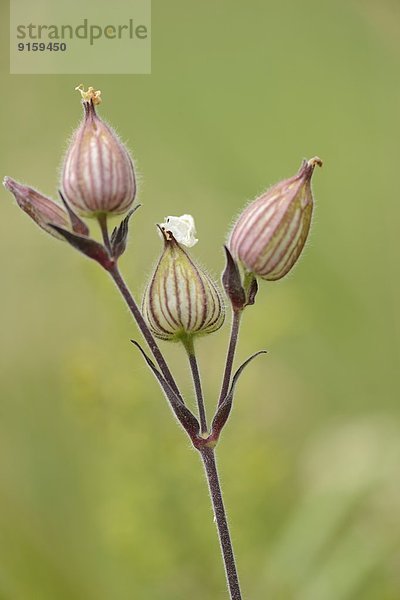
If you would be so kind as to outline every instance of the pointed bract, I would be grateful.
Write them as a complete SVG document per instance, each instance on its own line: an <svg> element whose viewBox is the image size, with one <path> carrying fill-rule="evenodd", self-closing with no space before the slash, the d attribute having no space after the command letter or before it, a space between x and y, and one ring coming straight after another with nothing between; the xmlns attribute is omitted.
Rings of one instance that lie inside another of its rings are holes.
<svg viewBox="0 0 400 600"><path fill-rule="evenodd" d="M245 361L241 365L237 370L232 379L231 385L227 395L219 405L213 419L211 428L212 432L209 438L209 442L216 442L229 417L232 407L235 389L238 381L243 371L254 359L262 354L266 354L268 351L262 350L253 354Z"/></svg>
<svg viewBox="0 0 400 600"><path fill-rule="evenodd" d="M232 304L233 310L241 310L244 308L246 301L245 291L242 285L240 272L236 263L232 257L228 248L224 246L226 258L226 266L222 276L222 282L226 293Z"/></svg>
<svg viewBox="0 0 400 600"><path fill-rule="evenodd" d="M96 261L100 264L108 271L114 264L113 258L109 254L106 248L98 242L86 236L80 235L64 229L53 224L50 229L53 229L72 246L90 258Z"/></svg>
<svg viewBox="0 0 400 600"><path fill-rule="evenodd" d="M84 221L82 221L69 205L62 194L62 193L59 189L59 194L65 208L69 216L72 228L73 231L78 234L84 236L89 236L90 232L88 227Z"/></svg>
<svg viewBox="0 0 400 600"><path fill-rule="evenodd" d="M129 227L129 222L131 217L134 213L141 205L137 204L124 218L118 226L114 228L111 237L111 242L112 256L116 261L125 251L128 237Z"/></svg>

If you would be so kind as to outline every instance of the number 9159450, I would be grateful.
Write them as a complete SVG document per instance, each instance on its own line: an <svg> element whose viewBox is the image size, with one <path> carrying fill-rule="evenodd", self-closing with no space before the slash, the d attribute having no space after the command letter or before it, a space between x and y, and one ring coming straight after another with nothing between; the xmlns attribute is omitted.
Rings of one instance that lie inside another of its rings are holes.
<svg viewBox="0 0 400 600"><path fill-rule="evenodd" d="M66 51L67 47L66 43L62 42L61 43L57 42L49 42L47 43L43 42L37 43L39 42L32 42L22 43L17 43L18 51L33 51L31 52L40 51L40 52L47 51L62 51L62 52Z"/></svg>

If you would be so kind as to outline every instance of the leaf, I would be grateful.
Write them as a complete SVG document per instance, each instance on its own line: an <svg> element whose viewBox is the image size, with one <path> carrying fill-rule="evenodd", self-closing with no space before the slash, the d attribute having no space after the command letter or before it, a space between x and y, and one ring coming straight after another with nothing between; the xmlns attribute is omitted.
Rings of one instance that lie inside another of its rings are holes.
<svg viewBox="0 0 400 600"><path fill-rule="evenodd" d="M90 258L97 261L100 264L106 269L109 270L112 266L114 264L107 251L100 243L90 238L76 234L55 225L48 224L48 226L54 229L68 242L75 248Z"/></svg>
<svg viewBox="0 0 400 600"><path fill-rule="evenodd" d="M245 361L242 364L237 370L233 377L231 385L227 395L217 410L212 423L211 436L217 439L225 424L228 418L232 408L234 394L237 383L243 371L253 359L262 354L266 354L268 351L262 350L252 355Z"/></svg>
<svg viewBox="0 0 400 600"><path fill-rule="evenodd" d="M199 435L200 429L198 421L191 411L186 406L181 399L177 396L149 356L145 352L139 343L134 340L130 341L138 348L163 390L175 415L192 440L193 440Z"/></svg>
<svg viewBox="0 0 400 600"><path fill-rule="evenodd" d="M118 227L114 228L114 229L111 235L111 244L113 257L117 259L125 252L127 239L129 230L129 221L134 212L142 205L138 204L131 210L121 222Z"/></svg>
<svg viewBox="0 0 400 600"><path fill-rule="evenodd" d="M232 305L235 310L240 310L245 306L246 300L245 292L242 285L240 272L237 264L233 258L228 248L224 246L226 257L226 266L222 276L222 282L227 295L231 301Z"/></svg>
<svg viewBox="0 0 400 600"><path fill-rule="evenodd" d="M78 216L72 209L69 204L64 197L61 191L59 189L59 194L62 201L68 213L73 231L83 236L89 236L90 232L88 227Z"/></svg>

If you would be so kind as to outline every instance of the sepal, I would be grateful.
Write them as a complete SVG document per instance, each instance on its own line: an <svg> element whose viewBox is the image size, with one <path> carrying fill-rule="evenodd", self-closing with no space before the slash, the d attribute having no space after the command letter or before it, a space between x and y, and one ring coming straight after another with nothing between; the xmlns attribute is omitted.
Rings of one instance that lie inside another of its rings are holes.
<svg viewBox="0 0 400 600"><path fill-rule="evenodd" d="M72 209L59 189L59 195L68 214L73 232L83 236L89 236L90 232L88 226L78 216Z"/></svg>
<svg viewBox="0 0 400 600"><path fill-rule="evenodd" d="M117 227L114 228L111 235L111 243L112 253L115 260L116 260L124 253L126 249L127 239L129 231L129 221L134 212L142 205L138 204L130 211Z"/></svg>
<svg viewBox="0 0 400 600"><path fill-rule="evenodd" d="M226 266L222 276L222 281L224 289L231 302L233 309L237 311L242 310L246 304L246 295L242 285L241 276L237 263L233 258L227 246L224 246L226 257Z"/></svg>
<svg viewBox="0 0 400 600"><path fill-rule="evenodd" d="M258 291L258 285L257 278L253 276L253 277L248 287L247 296L246 306L254 305L255 303L256 296Z"/></svg>

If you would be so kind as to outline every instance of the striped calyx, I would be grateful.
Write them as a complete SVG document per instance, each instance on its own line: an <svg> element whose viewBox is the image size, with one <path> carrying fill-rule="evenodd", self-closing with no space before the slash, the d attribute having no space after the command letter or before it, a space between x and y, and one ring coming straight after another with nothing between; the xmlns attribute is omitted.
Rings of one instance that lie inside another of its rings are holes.
<svg viewBox="0 0 400 600"><path fill-rule="evenodd" d="M22 210L26 213L43 229L55 237L61 239L65 239L51 226L54 225L66 229L71 229L71 224L69 216L67 212L61 205L46 197L39 192L14 180L7 176L2 183L14 196L17 203Z"/></svg>
<svg viewBox="0 0 400 600"><path fill-rule="evenodd" d="M313 198L311 188L311 178L316 165L322 166L321 158L315 157L307 161L304 161L298 173L290 179L279 182L245 208L239 217L231 232L228 243L229 250L234 258L241 263L245 270L267 280L277 280L286 275L296 262L300 255L306 241L310 227L313 207Z"/></svg>
<svg viewBox="0 0 400 600"><path fill-rule="evenodd" d="M95 105L100 103L100 92L90 88L86 93L79 87L83 99L84 117L83 121L74 134L65 158L62 174L62 186L65 197L74 208L83 216L96 217L102 214L122 214L130 208L135 198L136 188L134 169L129 153L116 134L109 126L100 119L95 110Z"/></svg>
<svg viewBox="0 0 400 600"><path fill-rule="evenodd" d="M158 338L166 340L185 340L188 336L201 335L214 332L220 328L224 321L225 313L221 295L215 284L206 272L196 265L170 232L160 228L164 238L164 249L151 280L148 285L143 298L142 311L153 334Z"/></svg>

